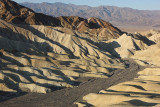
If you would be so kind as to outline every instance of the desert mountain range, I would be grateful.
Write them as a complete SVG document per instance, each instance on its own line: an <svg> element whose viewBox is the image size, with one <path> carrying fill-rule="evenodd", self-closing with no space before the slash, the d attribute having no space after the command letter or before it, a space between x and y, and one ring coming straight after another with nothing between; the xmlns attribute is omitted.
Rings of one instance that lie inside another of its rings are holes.
<svg viewBox="0 0 160 107"><path fill-rule="evenodd" d="M122 33L119 29L115 27L111 24L103 20L96 18L92 18L86 19L79 17L75 16L71 16L65 17L64 16L58 17L54 17L48 16L44 14L40 13L36 13L32 10L28 8L22 6L12 1L4 0L5 1L1 2L1 14L0 18L8 22L11 22L16 24L20 24L39 25L43 25L55 27L63 27L74 30L78 30L80 32L88 34L95 37L95 36L100 39L102 38L105 39L115 38L119 37ZM109 36L105 37L106 34L111 36Z"/></svg>
<svg viewBox="0 0 160 107"><path fill-rule="evenodd" d="M57 17L60 16L77 16L85 18L95 17L108 21L113 24L117 26L124 26L122 27L129 26L127 27L136 26L146 26L155 27L159 27L160 23L159 19L160 15L160 11L156 10L140 10L129 8L122 8L114 6L106 6L92 7L84 5L65 4L63 3L28 3L22 3L22 5L23 5L30 8L39 13L43 13L49 15Z"/></svg>
<svg viewBox="0 0 160 107"><path fill-rule="evenodd" d="M115 106L133 106L131 107L140 106L159 106L160 102L160 80L159 76L160 72L159 66L160 62L159 58L160 46L160 32L156 30L152 30L144 32L132 33L123 32L113 25L112 24L101 19L91 17L86 19L76 16L67 16L53 17L41 13L37 13L31 9L20 5L10 0L0 0L0 78L0 106L3 107L6 105L19 107L20 106L37 106L73 107L77 106L82 107L90 107L94 106L98 107Z"/></svg>

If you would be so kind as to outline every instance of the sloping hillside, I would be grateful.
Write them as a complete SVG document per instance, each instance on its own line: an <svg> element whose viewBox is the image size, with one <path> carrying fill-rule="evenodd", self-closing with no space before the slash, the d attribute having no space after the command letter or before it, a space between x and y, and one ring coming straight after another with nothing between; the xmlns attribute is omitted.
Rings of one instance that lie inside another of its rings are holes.
<svg viewBox="0 0 160 107"><path fill-rule="evenodd" d="M148 46L150 46L156 44L154 41L150 40L146 37L142 35L137 33L138 34L125 33L127 34L124 34L120 37L116 39L112 39L108 41L105 42L106 46L106 50L112 54L113 55L120 58L128 58L135 54L136 51L144 50L148 48Z"/></svg>
<svg viewBox="0 0 160 107"><path fill-rule="evenodd" d="M111 24L105 21L100 19L94 18L85 19L77 16L59 17L54 17L48 16L44 14L40 13L36 13L32 10L23 6L20 5L10 0L1 0L0 5L1 3L0 18L8 22L10 22L16 24L20 24L39 25L45 25L55 27L60 27L67 28L75 30L78 30L79 32L91 34L89 35L100 39L102 38L107 40L111 38L115 38L119 37L122 33L119 29L115 27Z"/></svg>
<svg viewBox="0 0 160 107"><path fill-rule="evenodd" d="M20 91L34 92L45 93L55 89L54 87L72 87L77 84L76 78L83 77L93 77L106 78L111 75L110 72L117 69L123 69L125 66L121 64L120 60L115 58L110 54L99 47L98 42L94 41L90 37L83 35L79 35L73 32L71 34L67 34L57 30L59 28L53 28L41 25L42 26L32 25L14 25L1 20L0 21L0 48L1 74L0 73L1 85L0 90L3 91L15 92Z"/></svg>
<svg viewBox="0 0 160 107"><path fill-rule="evenodd" d="M73 4L55 3L22 3L22 5L23 5L30 8L39 13L42 13L53 16L79 16L84 18L95 17L111 22L113 24L120 26L137 26L135 27L144 26L151 26L158 27L160 24L159 18L160 16L160 11L139 10L128 8L123 8L112 6L102 6L96 7L73 5Z"/></svg>
<svg viewBox="0 0 160 107"><path fill-rule="evenodd" d="M147 106L159 106L160 104L160 100L159 95L160 87L159 82L160 84L159 74L160 74L159 70L160 70L159 68L146 68L138 73L139 75L138 77L131 81L121 83L111 87L105 90L101 90L98 94L94 93L91 93L83 97L84 102L76 103L80 106L77 107L84 107L89 105L92 106L102 107L115 106L120 107L124 107Z"/></svg>
<svg viewBox="0 0 160 107"><path fill-rule="evenodd" d="M96 18L90 18L86 19L76 16L69 16L53 17L38 13L36 13L32 10L22 6L10 0L0 0L0 80L0 107L5 105L19 107L24 106L28 107L31 106L46 106L75 107L77 103L80 107L91 106L128 106L158 106L160 103L160 96L159 92L160 86L159 71L160 57L159 59L160 47L160 32L152 30L148 32L140 33L124 33L122 32L111 24L103 20Z"/></svg>

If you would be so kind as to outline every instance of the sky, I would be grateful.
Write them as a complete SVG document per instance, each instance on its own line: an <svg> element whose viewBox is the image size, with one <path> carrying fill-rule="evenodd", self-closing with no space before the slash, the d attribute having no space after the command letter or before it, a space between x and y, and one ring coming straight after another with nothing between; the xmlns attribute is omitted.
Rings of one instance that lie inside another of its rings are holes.
<svg viewBox="0 0 160 107"><path fill-rule="evenodd" d="M39 3L44 2L53 3L58 2L67 3L67 4L69 3L79 5L86 5L94 7L103 5L112 6L125 7L134 8L132 9L147 10L160 10L160 0L12 0L19 3L26 2Z"/></svg>

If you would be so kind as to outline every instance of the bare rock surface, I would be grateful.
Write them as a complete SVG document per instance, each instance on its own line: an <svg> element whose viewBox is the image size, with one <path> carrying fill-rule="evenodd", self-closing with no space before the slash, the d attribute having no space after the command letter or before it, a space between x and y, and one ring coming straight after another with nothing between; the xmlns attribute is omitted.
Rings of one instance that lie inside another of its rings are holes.
<svg viewBox="0 0 160 107"><path fill-rule="evenodd" d="M136 60L137 62L138 63L142 65L146 65L159 66L160 60L159 59L159 55L160 45L159 44L153 45L149 47L145 50L139 51L136 52L134 56L130 57Z"/></svg>
<svg viewBox="0 0 160 107"><path fill-rule="evenodd" d="M147 37L149 38L147 39L154 41L156 43L160 43L160 31L156 30L152 30L154 29L144 32L140 32L141 34L146 36Z"/></svg>
<svg viewBox="0 0 160 107"><path fill-rule="evenodd" d="M55 27L61 27L76 30L80 32L88 34L93 37L99 38L100 40L104 39L106 40L110 39L117 38L122 34L122 31L112 25L112 24L101 19L95 18L93 17L86 19L76 16L66 16L54 17L46 15L41 13L37 13L30 9L16 3L16 2L9 0L0 0L1 9L0 12L0 19L2 19L8 22L10 22L16 24L20 24L39 25L43 25Z"/></svg>
<svg viewBox="0 0 160 107"><path fill-rule="evenodd" d="M16 97L18 98L13 98L7 101L1 102L0 105L2 107L7 104L7 106L21 106L23 105L24 107L33 106L47 106L52 107L50 106L59 107L64 107L62 106L69 107L76 107L78 106L74 104L77 102L83 101L82 100L83 96L84 96L90 93L97 93L101 90L103 90L119 83L127 81L133 80L133 78L137 76L137 72L140 70L145 69L141 66L140 66L130 59L125 59L124 64L128 66L126 69L122 70L117 70L113 72L112 76L106 79L104 78L96 78L84 79L82 84L81 84L77 87L63 89L59 90L49 93L45 94L31 93L25 95L23 94L19 94L23 96ZM17 96L13 94L12 94L11 96ZM88 104L87 106L89 106Z"/></svg>
<svg viewBox="0 0 160 107"><path fill-rule="evenodd" d="M127 33L122 34L120 30L109 23L97 18L92 18L86 19L75 16L69 16L53 17L42 14L36 13L32 10L22 6L10 0L0 0L0 80L0 106L17 106L15 107L24 106L35 106L74 107L76 103L80 106L149 106L158 106L159 102L159 62L159 51L160 47L159 42L159 31L150 31L150 33L142 34L137 33L133 34ZM123 59L125 58L133 58L131 59ZM143 66L147 68L145 70Z"/></svg>
<svg viewBox="0 0 160 107"><path fill-rule="evenodd" d="M159 77L160 71L159 73L159 68L147 68L137 73L140 75L132 81L123 82L114 86L112 86L109 88L105 90L102 90L98 93L91 93L83 97L84 102L78 103L79 107L83 107L87 105L100 107L104 107L113 106L122 107L127 106L125 107L146 106L158 106L160 103L159 90L160 92L160 81Z"/></svg>
<svg viewBox="0 0 160 107"><path fill-rule="evenodd" d="M122 36L116 39L112 39L104 42L106 46L105 49L106 47L106 51L107 49L109 53L110 52L113 55L117 57L124 58L128 58L134 55L136 51L144 50L148 48L148 46L150 46L154 44L155 44L155 42L151 40L150 41L147 37L137 33L138 34L125 33L127 34L120 35ZM103 46L103 41L102 44Z"/></svg>
<svg viewBox="0 0 160 107"><path fill-rule="evenodd" d="M1 50L0 51L1 55L0 59L1 63L1 74L0 72L1 85L0 90L10 92L33 92L44 93L51 92L56 87L60 88L76 86L77 83L76 78L85 77L108 78L111 74L111 72L117 69L124 69L125 65L118 59L112 56L111 54L99 47L98 43L94 39L89 37L84 34L80 34L72 31L72 33L64 33L56 28L40 25L42 26L32 25L17 25L11 24L1 20L0 27L1 25L0 38L0 46Z"/></svg>

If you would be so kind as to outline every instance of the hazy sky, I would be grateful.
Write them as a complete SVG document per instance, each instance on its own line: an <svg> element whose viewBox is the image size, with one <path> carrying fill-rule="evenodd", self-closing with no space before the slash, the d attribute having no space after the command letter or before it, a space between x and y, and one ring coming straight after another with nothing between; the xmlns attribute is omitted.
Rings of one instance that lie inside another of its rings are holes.
<svg viewBox="0 0 160 107"><path fill-rule="evenodd" d="M122 7L128 7L136 9L147 10L145 9L150 10L160 10L160 0L12 0L20 3L23 2L30 2L39 3L43 2L56 3L54 2L70 3L80 5L98 6L103 5L117 6Z"/></svg>

